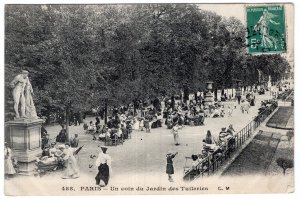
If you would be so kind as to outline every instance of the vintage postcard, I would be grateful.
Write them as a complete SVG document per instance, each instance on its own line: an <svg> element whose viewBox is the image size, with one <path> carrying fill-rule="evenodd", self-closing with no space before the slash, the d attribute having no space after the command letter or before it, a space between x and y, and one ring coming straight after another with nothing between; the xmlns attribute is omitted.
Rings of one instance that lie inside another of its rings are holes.
<svg viewBox="0 0 300 199"><path fill-rule="evenodd" d="M4 189L7 196L24 196L121 195L226 194L253 193L294 193L294 4L288 3L241 4L152 4L5 4L5 86L4 169Z"/></svg>

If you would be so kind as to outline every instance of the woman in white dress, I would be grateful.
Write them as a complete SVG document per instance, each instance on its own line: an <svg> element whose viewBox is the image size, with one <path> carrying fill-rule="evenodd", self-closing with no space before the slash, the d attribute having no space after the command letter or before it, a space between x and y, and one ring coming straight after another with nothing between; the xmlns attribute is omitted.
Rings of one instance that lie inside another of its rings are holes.
<svg viewBox="0 0 300 199"><path fill-rule="evenodd" d="M134 116L134 120L132 128L134 130L139 130L139 124L140 124L137 118L135 117Z"/></svg>
<svg viewBox="0 0 300 199"><path fill-rule="evenodd" d="M4 150L5 160L4 164L5 170L5 177L8 178L12 176L12 175L16 173L16 172L13 165L12 160L12 150L8 147L8 143L5 142L5 146Z"/></svg>
<svg viewBox="0 0 300 199"><path fill-rule="evenodd" d="M106 153L107 149L106 147L101 147L101 151L102 150L99 154L95 164L97 164L96 165L98 169L98 173L95 178L96 182L96 185L103 187L107 185L112 172L111 167L111 157Z"/></svg>
<svg viewBox="0 0 300 199"><path fill-rule="evenodd" d="M65 144L64 155L65 155L63 159L65 160L65 164L66 168L64 175L62 177L63 179L78 178L79 176L79 170L78 166L77 161L74 155L75 150L74 149L70 147L69 143L67 143Z"/></svg>

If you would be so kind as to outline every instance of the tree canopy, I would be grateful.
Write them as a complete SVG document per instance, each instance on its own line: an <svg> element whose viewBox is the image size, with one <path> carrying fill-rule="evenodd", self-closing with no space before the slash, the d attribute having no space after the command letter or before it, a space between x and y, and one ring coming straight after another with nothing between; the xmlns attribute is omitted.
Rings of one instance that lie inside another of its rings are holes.
<svg viewBox="0 0 300 199"><path fill-rule="evenodd" d="M205 89L205 82L209 80L213 81L215 87L220 89L232 87L234 78L242 79L245 85L258 84L258 70L262 71L264 76L271 76L274 81L280 80L289 67L288 62L279 55L262 55L254 56L247 54L245 41L246 29L238 19L232 18L224 18L214 13L202 10L195 4L134 4L132 5L6 5L5 12L5 57L6 119L13 115L12 106L12 97L10 92L9 83L12 79L23 68L30 72L29 76L35 93L34 99L39 115L49 112L62 111L69 109L81 111L100 106L106 101L110 105L122 105L138 100L146 100L161 96L179 94L183 89L187 92L194 92Z"/></svg>

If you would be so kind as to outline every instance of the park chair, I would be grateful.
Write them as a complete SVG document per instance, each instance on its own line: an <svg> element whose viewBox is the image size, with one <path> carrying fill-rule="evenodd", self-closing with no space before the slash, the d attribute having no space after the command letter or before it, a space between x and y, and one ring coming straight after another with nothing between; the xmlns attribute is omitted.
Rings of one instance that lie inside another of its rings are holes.
<svg viewBox="0 0 300 199"><path fill-rule="evenodd" d="M118 138L116 134L115 134L112 139L110 136L106 135L105 140L105 145L108 146L118 145Z"/></svg>
<svg viewBox="0 0 300 199"><path fill-rule="evenodd" d="M111 140L112 145L113 145L117 146L119 142L119 140L117 134L114 134L113 138Z"/></svg>
<svg viewBox="0 0 300 199"><path fill-rule="evenodd" d="M123 146L124 140L124 135L122 134L120 138L118 137L117 136L118 140L118 144L122 144Z"/></svg>
<svg viewBox="0 0 300 199"><path fill-rule="evenodd" d="M104 143L105 141L105 146L109 146L112 145L112 139L107 135L106 135L105 139Z"/></svg>
<svg viewBox="0 0 300 199"><path fill-rule="evenodd" d="M183 170L184 168L184 174L185 174L189 171L191 167L191 164L192 158L187 156L185 158L185 164Z"/></svg>

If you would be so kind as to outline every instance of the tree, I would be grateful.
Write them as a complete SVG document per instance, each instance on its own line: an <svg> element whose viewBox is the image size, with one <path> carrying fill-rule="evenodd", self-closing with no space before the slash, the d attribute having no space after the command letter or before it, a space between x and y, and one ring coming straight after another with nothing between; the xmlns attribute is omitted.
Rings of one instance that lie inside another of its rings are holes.
<svg viewBox="0 0 300 199"><path fill-rule="evenodd" d="M295 167L294 166L293 160L284 158L278 158L276 161L278 166L279 166L283 169L283 173L285 176L286 170L286 169L291 168Z"/></svg>

